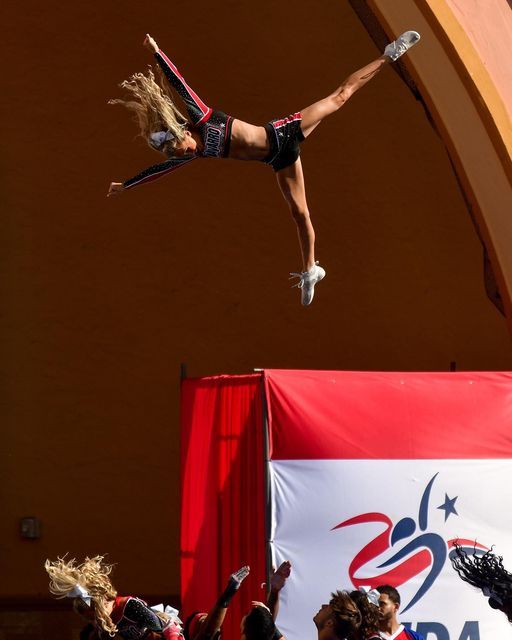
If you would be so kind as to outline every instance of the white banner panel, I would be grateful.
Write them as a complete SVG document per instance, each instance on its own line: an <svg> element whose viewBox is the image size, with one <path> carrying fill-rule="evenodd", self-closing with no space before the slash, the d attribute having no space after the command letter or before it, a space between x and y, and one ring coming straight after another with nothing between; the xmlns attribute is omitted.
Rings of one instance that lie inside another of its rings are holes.
<svg viewBox="0 0 512 640"><path fill-rule="evenodd" d="M460 580L449 562L450 541L454 539L475 540L505 556L505 566L512 566L512 461L507 459L443 460L275 460L270 463L273 495L273 550L276 567L284 560L290 560L293 566L292 575L283 591L278 626L288 640L302 640L315 634L312 618L321 604L329 601L331 590L352 589L359 585L375 585L389 582L384 575L393 570L402 582L395 582L402 597L401 620L424 635L427 640L493 640L512 636L512 631L504 615L491 609L482 594ZM387 545L373 557L377 547L376 538L385 531L389 532ZM338 525L359 517L359 523Z"/></svg>

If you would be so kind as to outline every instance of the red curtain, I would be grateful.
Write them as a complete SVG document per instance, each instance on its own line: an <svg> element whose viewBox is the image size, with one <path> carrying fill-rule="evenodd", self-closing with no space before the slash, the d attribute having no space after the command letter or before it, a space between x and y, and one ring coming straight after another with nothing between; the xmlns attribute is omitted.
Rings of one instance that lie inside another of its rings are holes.
<svg viewBox="0 0 512 640"><path fill-rule="evenodd" d="M183 619L194 611L206 611L210 609L222 591L231 573L247 563L251 568L251 573L231 603L223 628L223 639L234 640L240 637L239 625L252 600L264 599L264 592L261 587L266 574L265 507L265 475L263 387L261 374L242 376L222 376L184 380L182 384L181 408L181 590Z"/></svg>

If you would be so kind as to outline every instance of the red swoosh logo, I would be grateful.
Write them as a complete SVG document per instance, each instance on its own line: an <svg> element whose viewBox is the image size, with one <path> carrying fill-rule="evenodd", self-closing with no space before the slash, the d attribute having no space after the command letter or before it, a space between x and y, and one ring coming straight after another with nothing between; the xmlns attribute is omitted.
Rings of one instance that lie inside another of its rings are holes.
<svg viewBox="0 0 512 640"><path fill-rule="evenodd" d="M419 551L396 567L384 573L372 577L356 578L355 573L368 562L390 548L390 536L393 525L389 517L381 513L374 512L359 515L344 521L333 528L333 530L357 524L365 523L380 522L386 525L386 529L366 545L354 558L349 567L349 575L354 586L369 586L373 587L383 584L389 584L396 587L404 583L431 565L432 559L430 552L426 550Z"/></svg>

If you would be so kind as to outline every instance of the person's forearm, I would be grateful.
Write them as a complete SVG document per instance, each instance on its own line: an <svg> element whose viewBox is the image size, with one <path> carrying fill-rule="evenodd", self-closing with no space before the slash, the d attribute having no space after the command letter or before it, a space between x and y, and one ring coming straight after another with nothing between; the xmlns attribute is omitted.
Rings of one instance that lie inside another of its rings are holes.
<svg viewBox="0 0 512 640"><path fill-rule="evenodd" d="M249 573L249 567L243 567L230 576L225 589L214 606L209 613L200 631L194 640L211 638L221 627L225 617L229 603L240 587L242 581L246 578Z"/></svg>
<svg viewBox="0 0 512 640"><path fill-rule="evenodd" d="M189 155L190 156L173 157L165 162L149 167L141 172L131 179L127 180L123 183L123 190L130 189L141 184L144 184L160 178L194 160L198 158L197 156Z"/></svg>
<svg viewBox="0 0 512 640"><path fill-rule="evenodd" d="M276 619L278 614L279 608L279 590L271 589L268 595L267 601L267 605L272 615L274 622Z"/></svg>

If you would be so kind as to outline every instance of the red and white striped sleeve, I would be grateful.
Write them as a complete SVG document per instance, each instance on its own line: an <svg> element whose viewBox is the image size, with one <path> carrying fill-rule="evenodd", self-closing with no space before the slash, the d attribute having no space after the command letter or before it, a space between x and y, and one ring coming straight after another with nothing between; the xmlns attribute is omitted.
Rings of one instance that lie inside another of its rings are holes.
<svg viewBox="0 0 512 640"><path fill-rule="evenodd" d="M166 78L184 101L188 114L193 125L198 125L206 122L212 113L212 109L205 104L187 83L177 68L166 55L162 50L155 53L155 57Z"/></svg>

